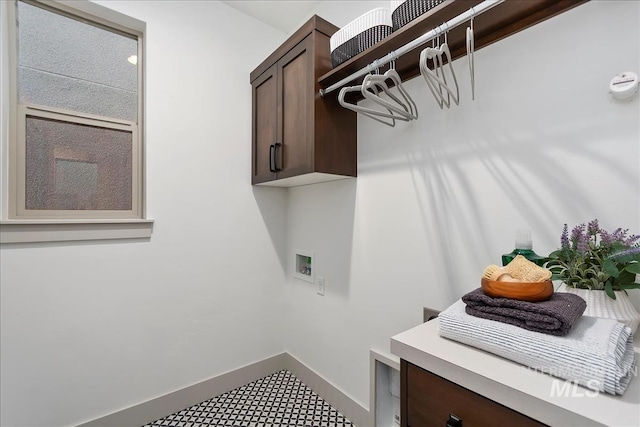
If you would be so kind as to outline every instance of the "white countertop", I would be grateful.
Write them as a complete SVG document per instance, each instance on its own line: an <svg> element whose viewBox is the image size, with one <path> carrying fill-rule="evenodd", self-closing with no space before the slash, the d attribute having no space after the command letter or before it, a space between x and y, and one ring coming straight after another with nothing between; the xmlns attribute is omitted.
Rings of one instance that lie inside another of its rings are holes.
<svg viewBox="0 0 640 427"><path fill-rule="evenodd" d="M591 390L542 373L536 372L524 366L472 347L440 337L438 332L439 320L435 319L399 334L391 338L391 352L399 357L477 393L537 420L555 427L570 426L582 427L595 426L640 427L640 367L636 372L623 396L614 396L603 393L596 394ZM636 362L640 361L640 354L636 346ZM558 393L564 389L566 393Z"/></svg>

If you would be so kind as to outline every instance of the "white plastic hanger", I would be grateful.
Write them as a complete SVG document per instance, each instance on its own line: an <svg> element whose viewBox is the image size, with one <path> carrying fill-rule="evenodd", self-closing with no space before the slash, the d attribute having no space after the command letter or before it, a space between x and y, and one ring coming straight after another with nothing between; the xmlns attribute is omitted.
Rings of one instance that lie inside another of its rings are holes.
<svg viewBox="0 0 640 427"><path fill-rule="evenodd" d="M450 107L450 96L447 92L447 98L444 97L443 89L448 87L444 73L442 57L442 53L439 48L440 42L440 26L434 30L437 34L432 40L432 47L424 49L421 53L419 65L421 73L423 76L436 101L441 109L445 106ZM428 60L433 61L433 71L428 65Z"/></svg>
<svg viewBox="0 0 640 427"><path fill-rule="evenodd" d="M438 74L427 66L427 60L433 60L437 71L439 51L437 49L428 47L421 51L419 65L421 74L424 78L431 92L439 106L442 110L444 102L442 94L440 92L440 83L442 82Z"/></svg>
<svg viewBox="0 0 640 427"><path fill-rule="evenodd" d="M442 68L443 74L443 81L447 83L445 76L444 65L443 67L442 57L446 56L447 61L451 75L453 78L453 82L455 85L455 89L456 93L454 97L454 95L448 84L445 88L451 96L456 105L459 105L459 88L456 76L453 68L452 61L451 53L448 44L448 24L444 23L447 27L445 30L445 42L440 46L440 50L442 54L440 58L440 64ZM451 103L447 102L447 107L449 107ZM448 99L449 102L449 96Z"/></svg>
<svg viewBox="0 0 640 427"><path fill-rule="evenodd" d="M399 80L399 76L394 72L388 73L384 75L377 74L368 74L364 79L362 85L362 93L363 97L372 101L384 107L389 111L395 113L395 118L399 120L406 121L412 120L414 117L410 111L410 107L390 91L387 81L391 79ZM377 62L371 65L377 70ZM380 96L385 94L385 97ZM391 82L395 84L394 80Z"/></svg>
<svg viewBox="0 0 640 427"><path fill-rule="evenodd" d="M439 84L438 59L439 52L435 47L435 36L432 40L432 47L425 48L420 55L419 66L420 72L426 81L427 85L435 99L441 109L443 108L443 98ZM427 64L427 60L432 60L434 64L434 70L430 69Z"/></svg>
<svg viewBox="0 0 640 427"><path fill-rule="evenodd" d="M442 58L442 52L439 50L441 45L440 41L440 37L441 31L439 25L436 29L437 35L437 42L434 47L438 49L435 53L436 53L436 57L434 59L435 74L440 77L445 84L444 87L447 87L447 83L445 74L444 65ZM447 92L447 99L445 100L443 92L443 86L438 84L438 91L440 95L441 99L441 103L448 108L450 108L450 96Z"/></svg>
<svg viewBox="0 0 640 427"><path fill-rule="evenodd" d="M475 44L473 24L474 19L475 11L472 6L471 8L472 14L470 21L470 27L467 28L466 33L466 41L467 53L469 64L471 86L472 100L475 100L475 92L474 69L474 56Z"/></svg>
<svg viewBox="0 0 640 427"><path fill-rule="evenodd" d="M396 116L388 109L388 114L382 111L360 106L346 102L344 98L347 93L354 92L362 92L362 85L356 86L344 87L339 91L338 99L341 106L348 109L364 115L372 119L394 128ZM391 119L389 120L383 120L382 118ZM370 90L378 90L373 88Z"/></svg>
<svg viewBox="0 0 640 427"><path fill-rule="evenodd" d="M453 68L451 54L448 45L446 42L438 48L433 47L424 49L421 53L419 65L420 71L436 101L441 109L446 105L449 109L451 98L458 106L459 102L459 89L456 76ZM455 93L446 81L443 57L446 57L449 66L449 70L455 85ZM427 60L432 60L434 64L434 70L430 69ZM444 98L443 88L448 98Z"/></svg>
<svg viewBox="0 0 640 427"><path fill-rule="evenodd" d="M418 119L418 113L417 106L411 97L408 92L404 87L400 76L397 72L395 68L395 61L397 57L393 51L395 59L393 60L391 68L384 74L393 81L395 86L398 90L406 102L409 108L409 111L413 120Z"/></svg>
<svg viewBox="0 0 640 427"><path fill-rule="evenodd" d="M405 121L411 120L408 107L403 104L401 100L392 93L386 82L386 77L383 75L376 75L370 74L365 77L361 86L361 92L364 98L372 101L384 107L389 111L395 114L394 118ZM380 95L385 95L394 102L392 102Z"/></svg>
<svg viewBox="0 0 640 427"><path fill-rule="evenodd" d="M449 68L450 73L453 78L453 82L455 85L455 95L449 85L447 85L444 87L451 96L451 99L456 103L454 104L459 105L459 88L456 76L453 68L451 54L448 44L446 42L440 46L441 55L440 60L442 66L442 56L446 57ZM445 73L443 67L443 82L447 83L444 77Z"/></svg>
<svg viewBox="0 0 640 427"><path fill-rule="evenodd" d="M417 107L415 103L403 86L401 78L395 69L395 59L391 63L390 68L384 75L376 74L366 75L362 85L362 92L364 97L373 101L398 114L397 119L406 121L418 119ZM390 90L387 81L391 81L397 90L401 98L396 97ZM372 86L378 86L383 91L378 91L378 93L368 90ZM390 98L393 102L381 97L381 92Z"/></svg>

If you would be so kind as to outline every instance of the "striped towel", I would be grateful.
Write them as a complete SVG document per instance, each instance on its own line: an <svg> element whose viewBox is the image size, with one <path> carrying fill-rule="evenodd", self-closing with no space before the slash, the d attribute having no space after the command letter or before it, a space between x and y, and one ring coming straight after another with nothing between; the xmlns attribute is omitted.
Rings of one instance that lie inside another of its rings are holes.
<svg viewBox="0 0 640 427"><path fill-rule="evenodd" d="M540 371L574 382L590 389L613 394L623 394L634 372L635 360L633 345L633 336L629 327L614 320L583 316L576 321L568 335L561 337L526 330L513 325L472 316L466 313L464 301L460 300L439 314L441 336L481 349Z"/></svg>

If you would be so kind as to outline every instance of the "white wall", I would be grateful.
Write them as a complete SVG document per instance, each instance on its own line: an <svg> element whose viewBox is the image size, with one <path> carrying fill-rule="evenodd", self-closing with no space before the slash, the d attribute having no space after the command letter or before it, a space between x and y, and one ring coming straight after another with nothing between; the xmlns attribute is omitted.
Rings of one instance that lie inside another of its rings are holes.
<svg viewBox="0 0 640 427"><path fill-rule="evenodd" d="M467 58L453 62L461 87L461 105L441 112L421 76L405 84L419 107L420 120L390 128L361 116L358 122L358 179L296 188L289 191L287 251L297 248L315 251L315 274L326 277L326 296L317 296L315 286L288 276L285 292L287 316L286 350L367 407L370 347L388 352L389 337L421 322L423 306L441 310L478 285L484 266L500 262L500 255L513 249L516 228L532 229L534 248L542 256L557 248L564 222L572 226L597 217L605 228L623 227L640 234L640 98L628 103L614 102L608 94L608 83L618 71L640 71L640 3L593 1L476 52L476 101L471 101ZM341 15L343 2L329 1L316 12L337 25L344 25L356 16ZM361 2L361 12L377 6L378 2Z"/></svg>
<svg viewBox="0 0 640 427"><path fill-rule="evenodd" d="M282 352L283 347L281 306L286 228L286 190L250 187L251 94L248 74L284 40L285 35L218 2L182 1L104 2L106 6L147 22L147 141L148 216L156 221L151 240L44 244L3 245L0 252L1 296L1 425L6 426L47 426L74 425L144 401Z"/></svg>
<svg viewBox="0 0 640 427"><path fill-rule="evenodd" d="M388 350L389 337L420 322L423 305L441 310L476 285L484 267L512 248L515 228L527 227L533 230L534 248L542 255L556 248L563 223L575 224L597 217L605 227L626 227L640 233L640 156L639 101L616 103L609 98L606 85L617 71L640 71L639 2L591 2L476 53L476 101L471 102L466 58L455 62L462 90L462 104L447 111L439 110L420 77L405 84L418 104L420 119L391 129L365 118L359 120L359 178L286 190L250 186L250 99L249 72L284 40L284 35L217 2L106 2L102 4L148 23L147 136L148 215L157 221L151 241L2 246L0 254L1 425L68 425L95 418L286 350L367 407L369 348ZM316 251L315 274L326 277L326 295L320 298L311 284L291 278L294 247ZM316 13L340 26L381 2L326 1Z"/></svg>

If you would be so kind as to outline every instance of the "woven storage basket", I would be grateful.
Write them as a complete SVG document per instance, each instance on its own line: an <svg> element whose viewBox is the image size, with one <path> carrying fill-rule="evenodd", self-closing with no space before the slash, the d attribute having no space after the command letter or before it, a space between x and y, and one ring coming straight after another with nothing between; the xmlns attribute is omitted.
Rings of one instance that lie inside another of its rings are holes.
<svg viewBox="0 0 640 427"><path fill-rule="evenodd" d="M391 9L392 13L391 15L393 31L397 30L431 9L444 2L444 0L391 0Z"/></svg>
<svg viewBox="0 0 640 427"><path fill-rule="evenodd" d="M331 58L333 67L335 67L374 45L378 42L392 33L392 23L389 9L385 8L377 8L366 13L357 18L336 32L330 39Z"/></svg>

